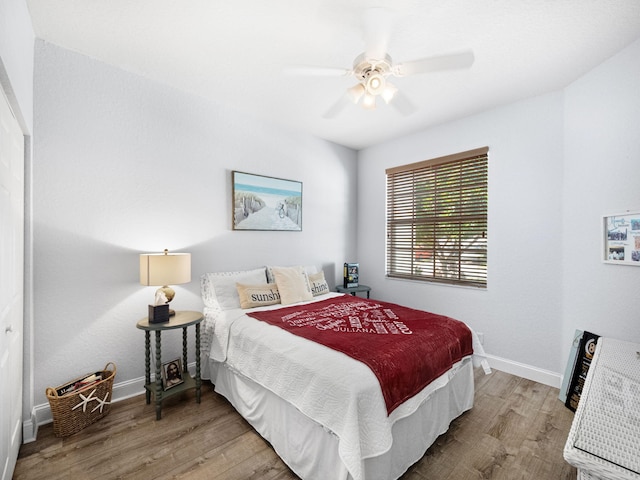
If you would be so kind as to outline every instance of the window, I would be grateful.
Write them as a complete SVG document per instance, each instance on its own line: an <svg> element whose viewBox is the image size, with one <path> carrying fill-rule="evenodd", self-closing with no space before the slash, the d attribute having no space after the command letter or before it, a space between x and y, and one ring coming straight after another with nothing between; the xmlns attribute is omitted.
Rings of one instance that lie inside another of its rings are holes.
<svg viewBox="0 0 640 480"><path fill-rule="evenodd" d="M416 163L387 169L387 275L391 277L487 288L487 191L488 147L457 154Z"/></svg>

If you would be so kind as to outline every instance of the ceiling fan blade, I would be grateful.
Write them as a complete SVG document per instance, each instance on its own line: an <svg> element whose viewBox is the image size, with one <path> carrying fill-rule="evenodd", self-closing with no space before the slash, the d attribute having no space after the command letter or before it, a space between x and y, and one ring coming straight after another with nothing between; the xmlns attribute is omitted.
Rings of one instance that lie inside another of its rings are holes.
<svg viewBox="0 0 640 480"><path fill-rule="evenodd" d="M391 106L395 108L398 112L404 116L408 116L416 112L417 108L409 98L405 95L399 91L395 93L393 98L390 102Z"/></svg>
<svg viewBox="0 0 640 480"><path fill-rule="evenodd" d="M352 74L352 70L348 69L332 67L304 66L290 66L283 69L283 73L290 75L299 75L322 76L348 76Z"/></svg>
<svg viewBox="0 0 640 480"><path fill-rule="evenodd" d="M375 59L380 60L384 59L387 53L392 27L392 18L393 12L388 9L380 7L373 7L365 10L363 16L363 34L365 49L365 57L369 59Z"/></svg>
<svg viewBox="0 0 640 480"><path fill-rule="evenodd" d="M393 74L399 77L417 74L441 71L470 68L474 62L475 57L472 50L446 55L434 56L398 64L393 67Z"/></svg>
<svg viewBox="0 0 640 480"><path fill-rule="evenodd" d="M323 114L323 118L330 119L334 118L343 111L346 106L353 103L349 94L346 92Z"/></svg>

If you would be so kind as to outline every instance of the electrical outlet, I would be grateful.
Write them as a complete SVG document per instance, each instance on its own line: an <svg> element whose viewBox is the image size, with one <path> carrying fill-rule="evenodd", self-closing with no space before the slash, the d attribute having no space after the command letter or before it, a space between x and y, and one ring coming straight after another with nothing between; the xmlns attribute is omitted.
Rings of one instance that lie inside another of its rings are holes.
<svg viewBox="0 0 640 480"><path fill-rule="evenodd" d="M478 339L481 345L484 345L484 333L480 332L476 332Z"/></svg>

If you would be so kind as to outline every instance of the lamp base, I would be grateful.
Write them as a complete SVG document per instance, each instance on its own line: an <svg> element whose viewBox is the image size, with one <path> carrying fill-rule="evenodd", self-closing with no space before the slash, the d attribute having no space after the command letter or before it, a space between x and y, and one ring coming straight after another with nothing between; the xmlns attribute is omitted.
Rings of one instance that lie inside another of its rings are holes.
<svg viewBox="0 0 640 480"><path fill-rule="evenodd" d="M168 286L162 286L164 287L160 287L156 292L156 296L161 291L164 295L166 299L166 302L167 308L169 303L174 297L175 293L174 289ZM175 316L175 310L171 309L169 309L168 317L169 315L169 317L174 316Z"/></svg>
<svg viewBox="0 0 640 480"><path fill-rule="evenodd" d="M161 292L165 296L166 300L167 303L171 301L174 298L175 294L175 290L169 286L166 285L161 287L156 291L156 295Z"/></svg>

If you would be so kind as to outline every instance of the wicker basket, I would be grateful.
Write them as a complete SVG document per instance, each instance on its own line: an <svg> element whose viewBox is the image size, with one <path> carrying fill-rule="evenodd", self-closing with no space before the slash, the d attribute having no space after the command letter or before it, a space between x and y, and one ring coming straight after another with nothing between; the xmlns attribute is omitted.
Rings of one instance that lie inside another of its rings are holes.
<svg viewBox="0 0 640 480"><path fill-rule="evenodd" d="M54 435L58 437L64 437L74 434L108 414L110 410L113 383L116 372L116 364L109 362L101 372L95 372L102 374L102 379L70 393L63 394L59 393L64 387L81 381L91 374L86 375L64 385L54 388L50 387L45 390L52 411Z"/></svg>

